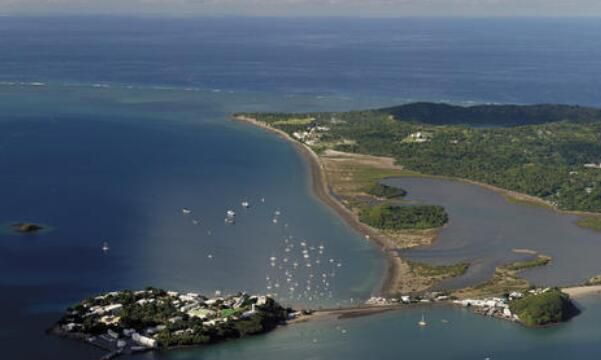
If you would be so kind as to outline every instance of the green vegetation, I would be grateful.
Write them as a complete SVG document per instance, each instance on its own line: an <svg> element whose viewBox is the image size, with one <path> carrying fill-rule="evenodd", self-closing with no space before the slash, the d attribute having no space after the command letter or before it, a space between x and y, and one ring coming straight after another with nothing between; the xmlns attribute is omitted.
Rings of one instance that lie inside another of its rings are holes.
<svg viewBox="0 0 601 360"><path fill-rule="evenodd" d="M530 124L540 124L565 120L590 121L601 120L601 110L592 108L561 105L483 105L467 107L440 103L438 104L422 102L393 107L380 110L381 113L393 116L397 119L438 125L463 124L474 126L516 126Z"/></svg>
<svg viewBox="0 0 601 360"><path fill-rule="evenodd" d="M547 256L542 255L538 255L537 257L531 260L523 261L521 262L517 262L504 266L504 268L510 271L520 271L532 268L546 265L551 262L551 258Z"/></svg>
<svg viewBox="0 0 601 360"><path fill-rule="evenodd" d="M591 229L597 231L601 231L601 216L586 216L588 217L584 217L577 221L577 225L581 227Z"/></svg>
<svg viewBox="0 0 601 360"><path fill-rule="evenodd" d="M544 266L550 263L551 258L544 255L538 255L533 260L520 261L504 265L497 267L492 277L488 280L475 286L457 291L455 295L459 297L480 297L485 295L492 296L498 296L505 293L509 293L515 291L522 292L528 290L532 285L526 280L518 275L521 271L539 266Z"/></svg>
<svg viewBox="0 0 601 360"><path fill-rule="evenodd" d="M511 301L509 305L512 312L518 315L522 323L527 326L537 327L559 323L568 320L579 312L570 299L568 295L562 292L558 289L551 289L538 294L529 294L522 298Z"/></svg>
<svg viewBox="0 0 601 360"><path fill-rule="evenodd" d="M271 125L276 126L286 126L284 125L293 126L304 126L309 125L313 122L313 118L292 118L290 119L276 121Z"/></svg>
<svg viewBox="0 0 601 360"><path fill-rule="evenodd" d="M378 229L391 230L429 229L441 227L448 222L448 216L443 207L430 205L402 206L385 203L362 210L360 214L360 220L365 223Z"/></svg>
<svg viewBox="0 0 601 360"><path fill-rule="evenodd" d="M432 277L442 277L447 278L460 276L464 274L468 269L470 265L469 263L460 263L448 265L432 265L424 263L412 262L408 262L414 272L421 276Z"/></svg>
<svg viewBox="0 0 601 360"><path fill-rule="evenodd" d="M424 174L468 179L539 197L564 210L601 212L601 169L584 165L601 163L601 110L563 105L459 107L441 104L421 103L386 109L335 113L289 114L246 114L289 133L307 129L302 125L276 125L278 121L297 118L315 118L311 127L325 127L330 130L319 132L319 140L312 146L362 154L392 157L406 169Z"/></svg>
<svg viewBox="0 0 601 360"><path fill-rule="evenodd" d="M379 183L376 183L370 187L367 191L367 193L374 196L379 198L390 199L402 197L406 196L407 192L405 190Z"/></svg>
<svg viewBox="0 0 601 360"><path fill-rule="evenodd" d="M69 308L63 317L54 328L54 333L83 335L87 337L105 334L110 331L119 335L121 339L134 346L135 341L131 335L126 335L127 330L141 334L146 334L151 341L156 341L156 347L162 348L176 346L206 344L270 331L287 320L290 309L285 309L270 297L242 294L226 297L218 297L210 299L201 295L189 293L185 295L148 287L147 290L134 292L128 290L110 293L85 300Z"/></svg>

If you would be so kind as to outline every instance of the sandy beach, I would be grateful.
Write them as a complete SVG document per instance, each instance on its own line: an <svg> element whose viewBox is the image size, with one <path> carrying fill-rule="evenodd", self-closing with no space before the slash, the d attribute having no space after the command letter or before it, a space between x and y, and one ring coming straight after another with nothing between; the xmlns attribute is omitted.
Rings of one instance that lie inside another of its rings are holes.
<svg viewBox="0 0 601 360"><path fill-rule="evenodd" d="M586 296L591 295L601 295L601 285L596 285L592 286L581 286L565 288L562 289L563 292L569 295L573 298L577 298Z"/></svg>

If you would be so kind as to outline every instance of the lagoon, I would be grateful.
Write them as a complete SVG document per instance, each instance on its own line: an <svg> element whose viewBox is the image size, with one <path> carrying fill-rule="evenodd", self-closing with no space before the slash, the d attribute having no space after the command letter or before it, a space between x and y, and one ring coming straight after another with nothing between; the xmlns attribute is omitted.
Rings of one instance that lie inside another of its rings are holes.
<svg viewBox="0 0 601 360"><path fill-rule="evenodd" d="M601 263L598 256L601 252L601 233L579 227L575 223L579 217L565 214L549 209L510 202L501 194L473 184L458 181L428 178L387 179L386 184L403 188L408 191L407 200L444 206L449 214L449 224L443 228L434 244L431 247L406 251L402 254L412 260L440 264L446 264L466 261L472 264L464 276L443 283L441 287L455 288L473 285L488 280L497 266L531 258L531 255L515 253L513 249L526 249L552 257L551 264L526 271L521 274L537 286L557 285L563 286L580 284L601 273Z"/></svg>

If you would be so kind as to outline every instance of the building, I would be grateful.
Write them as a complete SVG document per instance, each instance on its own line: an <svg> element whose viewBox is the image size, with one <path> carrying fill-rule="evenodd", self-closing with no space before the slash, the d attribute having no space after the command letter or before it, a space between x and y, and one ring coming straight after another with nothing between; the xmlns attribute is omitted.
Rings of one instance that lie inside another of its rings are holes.
<svg viewBox="0 0 601 360"><path fill-rule="evenodd" d="M583 166L586 168L590 168L601 169L601 162L599 163L588 163Z"/></svg>
<svg viewBox="0 0 601 360"><path fill-rule="evenodd" d="M103 312L113 313L113 314L119 311L123 308L123 305L121 304L110 304L112 305L105 306L103 310L105 311Z"/></svg>
<svg viewBox="0 0 601 360"><path fill-rule="evenodd" d="M138 344L145 347L150 348L156 348L157 346L157 340L156 340L152 338L141 335L137 333L133 333L135 334L132 334L132 340Z"/></svg>

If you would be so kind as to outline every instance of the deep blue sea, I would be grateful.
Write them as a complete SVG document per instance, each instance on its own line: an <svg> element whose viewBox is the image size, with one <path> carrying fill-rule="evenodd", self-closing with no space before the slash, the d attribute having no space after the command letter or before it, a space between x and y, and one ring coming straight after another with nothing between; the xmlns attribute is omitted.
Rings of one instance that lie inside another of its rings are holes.
<svg viewBox="0 0 601 360"><path fill-rule="evenodd" d="M356 109L425 100L461 103L564 103L601 106L601 19L332 19L218 18L172 19L93 17L52 18L0 17L0 225L23 220L46 224L50 231L32 236L16 236L0 229L0 347L3 359L98 359L102 352L81 344L48 336L44 332L69 304L104 290L153 286L210 293L217 291L278 292L284 303L320 306L362 301L377 288L385 267L380 252L347 227L311 194L306 164L288 143L260 130L227 119L235 111L303 111ZM309 324L211 348L141 356L150 359L394 359L405 357L428 359L535 359L594 358L601 354L601 336L595 331L601 311L601 301L585 299L586 313L565 326L541 331L528 330L449 308L424 309L434 325L423 331L414 326L421 309L369 318ZM328 274L328 284L290 292L280 275L294 262L300 262L293 275L302 285L313 275ZM301 241L324 251L312 257L312 268L306 267L297 250ZM238 212L236 225L225 225L223 219L228 208ZM240 202L249 201L252 208L243 210ZM111 250L100 250L105 241Z"/></svg>

